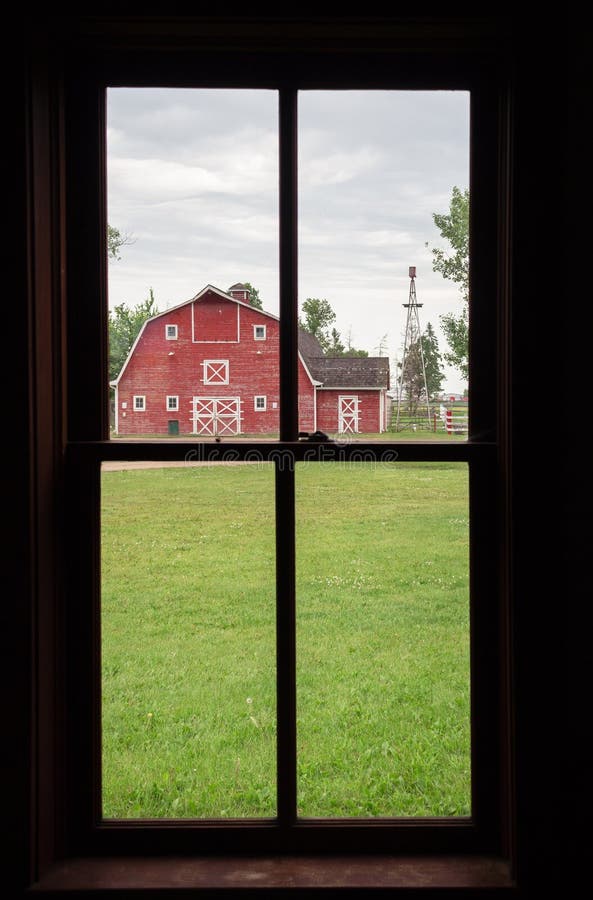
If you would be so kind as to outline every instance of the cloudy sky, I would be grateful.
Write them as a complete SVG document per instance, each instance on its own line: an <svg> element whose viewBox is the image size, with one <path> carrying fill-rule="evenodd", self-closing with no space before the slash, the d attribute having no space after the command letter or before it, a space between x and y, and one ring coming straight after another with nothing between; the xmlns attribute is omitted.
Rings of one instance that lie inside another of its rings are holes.
<svg viewBox="0 0 593 900"><path fill-rule="evenodd" d="M430 321L439 335L439 315L460 309L459 290L432 270L431 246L445 246L432 220L433 212L447 212L452 186L469 186L469 95L463 92L314 92L299 94L299 301L312 297L328 299L336 314L336 325L346 343L394 358L401 358L409 285L408 266L417 266L417 300L422 303L421 326ZM188 300L209 283L225 290L236 281L248 281L258 288L265 310L278 313L278 102L274 91L111 89L108 94L108 215L110 224L131 236L133 242L122 249L121 260L109 264L109 305L141 303L152 287L160 310ZM461 390L464 385L455 370L447 369L446 390Z"/></svg>

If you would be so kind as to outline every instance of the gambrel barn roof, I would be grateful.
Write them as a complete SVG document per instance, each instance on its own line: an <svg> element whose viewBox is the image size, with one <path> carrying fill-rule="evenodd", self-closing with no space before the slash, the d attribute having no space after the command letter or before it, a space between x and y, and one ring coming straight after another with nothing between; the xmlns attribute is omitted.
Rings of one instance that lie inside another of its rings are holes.
<svg viewBox="0 0 593 900"><path fill-rule="evenodd" d="M316 337L299 327L298 332L298 350L313 383L322 388L369 389L389 389L389 362L387 357L337 357L325 356L322 348ZM173 312L214 294L241 307L245 307L258 314L278 321L278 316L250 305L245 301L232 296L232 292L239 292L246 289L244 283L236 283L225 292L209 283L191 299L156 314L145 322L118 376L110 385L115 386L120 380L147 325L156 319L165 318Z"/></svg>

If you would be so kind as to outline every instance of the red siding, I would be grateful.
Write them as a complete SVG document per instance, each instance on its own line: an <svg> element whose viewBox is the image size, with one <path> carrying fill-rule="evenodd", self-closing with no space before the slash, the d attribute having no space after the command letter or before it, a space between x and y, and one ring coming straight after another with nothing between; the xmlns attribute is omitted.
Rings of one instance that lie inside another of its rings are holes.
<svg viewBox="0 0 593 900"><path fill-rule="evenodd" d="M180 434L191 434L193 430L192 402L194 397L240 398L240 432L250 434L278 433L279 424L279 322L257 311L214 296L203 298L147 322L118 385L118 434L167 434L169 420L178 420ZM229 360L229 384L208 384L204 382L204 360ZM313 387L300 365L299 388L309 431L312 427ZM133 395L145 396L146 411L134 411ZM179 397L179 411L168 411L166 404L167 395ZM178 340L166 340L166 325L178 325ZM254 325L265 325L266 340L255 340ZM255 396L266 397L266 410L255 410ZM239 311L240 341L236 343L237 331L237 311ZM219 337L213 342L204 342L206 334ZM193 339L191 335L200 335L200 341ZM220 331L213 326L220 322ZM221 333L230 340L221 340Z"/></svg>
<svg viewBox="0 0 593 900"><path fill-rule="evenodd" d="M180 434L193 434L193 398L240 398L240 434L277 434L279 429L279 321L253 308L233 302L209 291L200 298L147 322L119 381L117 403L117 428L119 434L167 434L169 420L177 421ZM305 367L299 360L299 429L310 432L316 428L335 433L338 429L338 395L357 393L345 390L319 391L316 420L314 389ZM379 391L360 391L360 431L379 432ZM229 384L204 383L204 364L205 360L229 360ZM178 325L177 340L166 339L166 325ZM145 397L145 411L134 411L134 395ZM266 327L266 340L256 340L254 334L255 325ZM178 397L178 410L167 409L167 396ZM259 396L266 398L266 410L256 410L254 399Z"/></svg>
<svg viewBox="0 0 593 900"><path fill-rule="evenodd" d="M358 397L358 432L365 433L376 433L380 432L381 416L381 403L384 402L382 392L373 390L338 389L334 390L319 390L317 396L317 427L321 430L328 433L337 433L339 428L339 397Z"/></svg>
<svg viewBox="0 0 593 900"><path fill-rule="evenodd" d="M193 304L193 339L198 342L238 342L238 317L237 313L240 307L234 303L230 303L212 292L208 292L203 298Z"/></svg>

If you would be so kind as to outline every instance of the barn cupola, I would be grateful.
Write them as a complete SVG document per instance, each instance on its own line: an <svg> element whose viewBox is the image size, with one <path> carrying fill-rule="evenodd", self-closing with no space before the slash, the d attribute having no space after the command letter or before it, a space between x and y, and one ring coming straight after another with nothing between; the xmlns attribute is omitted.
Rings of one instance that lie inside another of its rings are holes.
<svg viewBox="0 0 593 900"><path fill-rule="evenodd" d="M227 292L235 299L247 303L250 301L249 290L245 285L241 283L237 283L230 287Z"/></svg>

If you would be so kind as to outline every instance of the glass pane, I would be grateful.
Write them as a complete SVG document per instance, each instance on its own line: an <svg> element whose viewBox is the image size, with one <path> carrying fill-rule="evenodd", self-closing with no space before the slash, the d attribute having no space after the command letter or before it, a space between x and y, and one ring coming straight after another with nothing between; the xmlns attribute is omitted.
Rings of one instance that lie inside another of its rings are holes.
<svg viewBox="0 0 593 900"><path fill-rule="evenodd" d="M276 436L279 426L278 321L278 177L277 94L271 91L151 89L117 89L108 90L109 350L112 437L156 437L174 440L178 436L197 435L203 439L236 439L239 435Z"/></svg>
<svg viewBox="0 0 593 900"><path fill-rule="evenodd" d="M469 159L469 96L468 92L308 91L299 95L299 311L302 328L301 352L316 387L315 428L340 439L466 439L468 425L467 358Z"/></svg>
<svg viewBox="0 0 593 900"><path fill-rule="evenodd" d="M466 463L304 463L297 465L297 611L298 813L306 817L389 817L466 816L470 814L470 708L468 564L468 475Z"/></svg>
<svg viewBox="0 0 593 900"><path fill-rule="evenodd" d="M105 462L102 469L102 708L103 812L106 818L269 817L276 812L275 587L274 478L270 464L157 464Z"/></svg>

